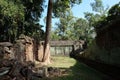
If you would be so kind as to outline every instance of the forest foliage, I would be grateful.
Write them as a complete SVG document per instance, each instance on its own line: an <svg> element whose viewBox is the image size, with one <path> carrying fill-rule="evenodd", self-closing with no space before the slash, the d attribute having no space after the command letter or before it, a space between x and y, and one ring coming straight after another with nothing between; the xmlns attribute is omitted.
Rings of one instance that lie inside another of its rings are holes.
<svg viewBox="0 0 120 80"><path fill-rule="evenodd" d="M29 36L32 37L39 38L39 39L43 38L43 33L44 33L42 29L40 28L42 27L39 23L38 25L39 19L41 16L41 14L44 9L43 10L44 5L42 4L44 4L44 0L38 0L40 1L32 0L0 0L0 35L1 33L0 37L0 41L8 41L13 42L18 38L20 34L24 34Z"/></svg>
<svg viewBox="0 0 120 80"><path fill-rule="evenodd" d="M120 8L119 3L113 6L109 9L108 6L106 9L103 5L102 0L95 0L90 4L92 8L92 10L96 13L85 12L84 15L85 18L78 18L74 17L72 12L71 9L74 5L75 4L79 4L83 1L79 0L54 0L53 3L53 13L52 18L58 18L59 20L59 22L51 26L56 26L51 33L51 40L74 40L85 39L89 42L94 38L98 30L102 28L101 26L105 25L105 24L109 23L114 19L119 19L120 13ZM39 40L43 40L45 32L42 29L43 26L39 23L42 13L45 9L45 4L44 4L46 0L38 0L40 1L32 0L0 0L0 41L9 41L13 42L18 38L20 34L24 34L37 39Z"/></svg>

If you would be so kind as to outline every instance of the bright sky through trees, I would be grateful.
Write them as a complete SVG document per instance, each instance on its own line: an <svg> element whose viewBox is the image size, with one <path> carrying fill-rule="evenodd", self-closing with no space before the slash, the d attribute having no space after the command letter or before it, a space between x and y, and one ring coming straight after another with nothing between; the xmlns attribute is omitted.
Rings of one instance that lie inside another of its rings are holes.
<svg viewBox="0 0 120 80"><path fill-rule="evenodd" d="M82 0L82 3L79 5L75 5L72 9L73 15L76 17L82 17L83 19L84 15L84 12L92 12L92 9L90 5L91 2L94 2L94 0ZM105 7L109 6L110 7L119 2L120 2L119 0L102 0L103 4Z"/></svg>
<svg viewBox="0 0 120 80"><path fill-rule="evenodd" d="M94 2L94 0L82 0L82 3L79 5L75 5L72 9L73 15L76 17L80 18L80 17L84 18L84 12L92 12L92 6L91 8L90 3ZM102 0L104 7L108 7L109 6L110 7L119 2L120 2L119 0ZM43 29L45 30L44 26L45 28L45 24L44 19L47 13L47 7L44 12L40 21L41 24L44 25ZM56 19L52 19L52 27L56 27L54 25L56 21L59 21ZM46 0L46 3L45 4L47 5L48 0Z"/></svg>

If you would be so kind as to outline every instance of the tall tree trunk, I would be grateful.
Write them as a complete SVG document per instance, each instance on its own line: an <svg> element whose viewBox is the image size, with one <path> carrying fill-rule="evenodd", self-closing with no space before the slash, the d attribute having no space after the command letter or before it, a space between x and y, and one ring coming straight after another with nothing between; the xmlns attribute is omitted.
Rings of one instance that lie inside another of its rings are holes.
<svg viewBox="0 0 120 80"><path fill-rule="evenodd" d="M52 12L52 0L49 0L48 5L47 17L46 24L46 31L45 38L44 49L43 62L49 63L50 61L50 48L49 44L50 38L51 24Z"/></svg>

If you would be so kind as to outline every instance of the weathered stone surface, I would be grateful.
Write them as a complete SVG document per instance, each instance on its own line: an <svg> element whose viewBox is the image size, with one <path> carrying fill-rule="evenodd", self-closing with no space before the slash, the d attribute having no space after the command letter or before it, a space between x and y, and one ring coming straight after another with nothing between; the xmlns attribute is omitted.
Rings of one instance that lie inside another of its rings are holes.
<svg viewBox="0 0 120 80"><path fill-rule="evenodd" d="M44 47L43 43L40 43L39 47L38 45L38 60L41 61L42 61L43 57Z"/></svg>
<svg viewBox="0 0 120 80"><path fill-rule="evenodd" d="M33 63L34 59L33 56L34 58L33 53L33 44L31 43L32 44L26 43L25 48L26 61L32 61Z"/></svg>
<svg viewBox="0 0 120 80"><path fill-rule="evenodd" d="M9 46L13 46L13 44L9 42L0 42L0 46L9 47Z"/></svg>
<svg viewBox="0 0 120 80"><path fill-rule="evenodd" d="M22 36L21 34L18 40L17 39L15 46L14 47L15 51L15 55L16 59L22 62L22 63L28 61L32 61L33 62L34 61L33 48L34 47L33 44L33 39L29 37L22 34Z"/></svg>
<svg viewBox="0 0 120 80"><path fill-rule="evenodd" d="M0 59L13 59L14 57L13 44L9 42L0 42Z"/></svg>
<svg viewBox="0 0 120 80"><path fill-rule="evenodd" d="M61 76L62 71L58 68L48 67L48 71L49 77L56 77Z"/></svg>
<svg viewBox="0 0 120 80"><path fill-rule="evenodd" d="M3 64L1 65L0 66L0 80L36 80L33 78L36 78L38 80L43 77L38 73L35 71L33 71L34 67L34 63L30 62L27 62L24 64L16 60L8 60L2 59L4 60L0 61L0 64Z"/></svg>
<svg viewBox="0 0 120 80"><path fill-rule="evenodd" d="M23 63L25 60L25 45L21 42L20 41L16 43L14 47L15 53L15 59Z"/></svg>

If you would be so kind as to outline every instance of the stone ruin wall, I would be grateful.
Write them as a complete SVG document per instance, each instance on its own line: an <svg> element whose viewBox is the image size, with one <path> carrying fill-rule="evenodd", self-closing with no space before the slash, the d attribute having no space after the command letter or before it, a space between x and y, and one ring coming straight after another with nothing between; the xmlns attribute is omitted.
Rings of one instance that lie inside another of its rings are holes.
<svg viewBox="0 0 120 80"><path fill-rule="evenodd" d="M26 62L30 62L28 61L33 62L37 60L38 61L42 61L43 51L43 45L41 43L37 44L36 43L33 39L27 36L24 35L20 36L18 40L17 39L15 44L13 44L9 42L2 42L0 43L4 43L6 44L0 45L0 58L3 59L15 59L23 63ZM7 44L8 44L9 43L12 45L4 45ZM8 49L5 49L6 48Z"/></svg>

